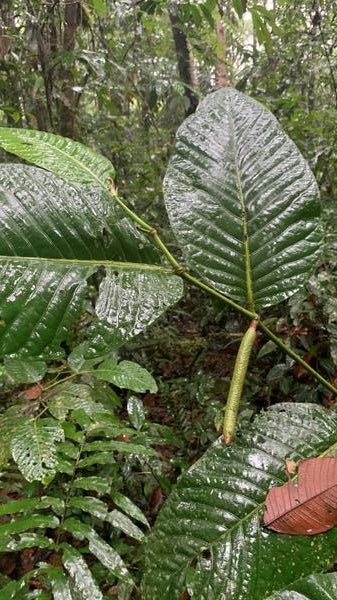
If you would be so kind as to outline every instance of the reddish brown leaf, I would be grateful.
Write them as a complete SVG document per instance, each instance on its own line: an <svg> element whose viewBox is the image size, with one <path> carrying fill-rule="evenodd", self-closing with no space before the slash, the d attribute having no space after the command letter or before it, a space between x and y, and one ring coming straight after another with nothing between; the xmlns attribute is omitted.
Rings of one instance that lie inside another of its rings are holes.
<svg viewBox="0 0 337 600"><path fill-rule="evenodd" d="M27 389L25 393L25 400L29 401L30 400L34 400L39 398L42 394L43 389L41 385L37 383Z"/></svg>
<svg viewBox="0 0 337 600"><path fill-rule="evenodd" d="M273 488L268 493L266 500L266 509L263 519L263 524L276 532L298 535L312 535L324 532L332 528L337 522L337 458L309 458L300 462L298 468L298 477L296 482L290 481L282 486Z"/></svg>

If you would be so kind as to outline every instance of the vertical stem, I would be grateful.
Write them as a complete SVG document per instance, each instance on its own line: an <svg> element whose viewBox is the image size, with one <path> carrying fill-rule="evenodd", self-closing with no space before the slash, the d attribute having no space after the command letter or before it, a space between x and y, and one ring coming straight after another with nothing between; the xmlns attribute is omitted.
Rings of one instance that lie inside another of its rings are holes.
<svg viewBox="0 0 337 600"><path fill-rule="evenodd" d="M223 435L226 446L227 445L231 444L235 436L237 417L248 365L252 349L256 336L257 321L252 321L247 331L243 337L239 349L236 359L225 410L223 429Z"/></svg>

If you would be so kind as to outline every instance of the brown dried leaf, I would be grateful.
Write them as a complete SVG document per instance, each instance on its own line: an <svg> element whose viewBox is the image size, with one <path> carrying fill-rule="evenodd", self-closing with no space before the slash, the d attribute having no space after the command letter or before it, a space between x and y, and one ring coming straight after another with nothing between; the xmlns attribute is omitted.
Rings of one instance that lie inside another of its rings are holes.
<svg viewBox="0 0 337 600"><path fill-rule="evenodd" d="M29 401L37 399L42 395L43 389L41 385L37 383L27 389L25 393L25 400Z"/></svg>
<svg viewBox="0 0 337 600"><path fill-rule="evenodd" d="M337 524L337 459L325 457L307 459L300 462L298 466L298 477L296 482L290 481L280 487L276 487L269 490L266 500L266 509L263 519L263 524L274 531L296 535L313 535L327 531Z"/></svg>

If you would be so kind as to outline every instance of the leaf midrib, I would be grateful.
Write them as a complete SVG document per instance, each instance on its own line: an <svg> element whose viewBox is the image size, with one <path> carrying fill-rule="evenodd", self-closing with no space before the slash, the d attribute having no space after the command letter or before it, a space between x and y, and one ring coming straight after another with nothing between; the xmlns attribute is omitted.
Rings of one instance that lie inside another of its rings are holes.
<svg viewBox="0 0 337 600"><path fill-rule="evenodd" d="M91 179L97 181L99 185L99 187L105 189L105 187L99 178L82 162L74 157L73 155L66 152L59 148L58 146L51 144L45 140L39 139L39 145L43 145L51 149L55 152L59 152L58 153L69 162L69 158L75 164L83 171L88 173L90 175ZM29 145L35 147L36 145L35 141L32 141L26 133L22 135L18 136L22 144ZM30 162L37 164L36 161L32 161L28 159L26 159ZM98 158L101 155L97 154Z"/></svg>
<svg viewBox="0 0 337 600"><path fill-rule="evenodd" d="M252 272L248 228L247 211L243 191L241 178L238 161L237 150L236 152L237 145L235 135L234 122L231 111L229 111L229 121L232 135L233 143L234 163L237 182L241 212L241 216L243 231L243 242L245 261L246 287L247 293L247 301L249 309L253 312L255 312L253 287Z"/></svg>
<svg viewBox="0 0 337 600"><path fill-rule="evenodd" d="M164 273L174 274L173 270L167 267L155 264L122 262L115 261L92 259L78 259L56 258L38 257L16 256L7 255L9 256L0 255L0 264L2 263L14 261L15 262L27 262L63 265L90 266L98 267L103 266L118 270L147 270L158 271Z"/></svg>
<svg viewBox="0 0 337 600"><path fill-rule="evenodd" d="M281 513L276 517L264 523L265 526L267 527L287 515L297 511L301 508L306 506L317 498L323 496L334 488L337 488L337 481L329 486L306 499L298 505L292 507L285 511ZM294 480L291 480L292 485ZM297 479L297 475L294 479ZM287 485L286 483L283 485Z"/></svg>

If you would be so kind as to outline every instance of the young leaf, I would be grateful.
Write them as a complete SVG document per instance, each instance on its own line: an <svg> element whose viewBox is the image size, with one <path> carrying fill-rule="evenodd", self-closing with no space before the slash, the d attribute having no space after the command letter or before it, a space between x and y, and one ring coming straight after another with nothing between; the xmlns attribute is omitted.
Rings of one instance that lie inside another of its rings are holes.
<svg viewBox="0 0 337 600"><path fill-rule="evenodd" d="M226 88L209 95L199 106L197 112L186 120L178 131L175 156L171 159L165 179L165 200L171 223L188 263L218 290L239 302L257 308L268 306L284 300L303 286L318 258L322 240L319 197L317 185L307 163L273 116L265 107L234 89Z"/></svg>
<svg viewBox="0 0 337 600"><path fill-rule="evenodd" d="M313 535L327 531L337 524L337 458L313 458L304 460L299 463L297 480L295 483L290 480L281 487L275 487L269 490L266 500L266 511L263 518L263 524L275 531L282 533L302 535Z"/></svg>
<svg viewBox="0 0 337 600"><path fill-rule="evenodd" d="M108 359L101 364L93 373L97 379L101 379L112 383L121 388L125 388L137 392L144 393L148 391L154 394L158 389L155 381L148 371L136 363L125 360L119 363L114 359Z"/></svg>
<svg viewBox="0 0 337 600"><path fill-rule="evenodd" d="M109 180L114 177L115 171L109 160L82 144L60 136L40 131L23 129L15 129L2 127L0 131L0 146L7 151L36 165L54 173L67 181L89 184L93 187L107 188Z"/></svg>
<svg viewBox="0 0 337 600"><path fill-rule="evenodd" d="M38 420L27 418L17 429L13 435L11 442L12 455L20 470L23 475L28 481L39 480L43 480L54 475L57 462L57 447L56 442L64 441L64 433L62 428L57 422L52 419L42 419Z"/></svg>
<svg viewBox="0 0 337 600"><path fill-rule="evenodd" d="M79 468L85 468L89 466L96 465L106 465L106 464L110 465L116 462L113 457L112 458L111 452L98 452L80 460L79 463Z"/></svg>
<svg viewBox="0 0 337 600"><path fill-rule="evenodd" d="M316 537L313 545L309 536L281 536L262 527L261 518L266 494L271 486L287 481L284 466L285 457L295 460L325 452L337 442L337 416L317 406L306 404L281 404L273 407L258 417L231 446L225 447L220 438L192 468L183 475L160 514L146 546L146 571L142 586L142 600L177 600L187 587L191 596L203 600L224 597L228 600L260 600L275 592L285 589L299 579L317 570L324 570L334 563L337 538L337 527Z"/></svg>

